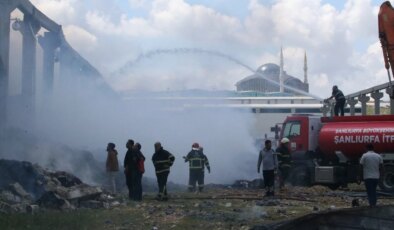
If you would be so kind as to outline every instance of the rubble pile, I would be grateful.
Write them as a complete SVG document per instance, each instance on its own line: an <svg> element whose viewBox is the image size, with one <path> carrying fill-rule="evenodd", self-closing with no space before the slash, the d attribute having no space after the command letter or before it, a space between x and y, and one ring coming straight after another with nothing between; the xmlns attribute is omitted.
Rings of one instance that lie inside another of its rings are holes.
<svg viewBox="0 0 394 230"><path fill-rule="evenodd" d="M6 213L35 212L41 209L48 209L71 210L78 208L107 208L113 205L119 205L110 195L104 193L100 187L96 187L85 184L78 178L66 172L52 171L46 170L38 165L27 162L23 162L11 160L0 160L0 212Z"/></svg>
<svg viewBox="0 0 394 230"><path fill-rule="evenodd" d="M264 181L261 179L256 179L252 180L238 180L234 182L234 184L230 187L237 188L247 188L256 189L260 189L264 187Z"/></svg>

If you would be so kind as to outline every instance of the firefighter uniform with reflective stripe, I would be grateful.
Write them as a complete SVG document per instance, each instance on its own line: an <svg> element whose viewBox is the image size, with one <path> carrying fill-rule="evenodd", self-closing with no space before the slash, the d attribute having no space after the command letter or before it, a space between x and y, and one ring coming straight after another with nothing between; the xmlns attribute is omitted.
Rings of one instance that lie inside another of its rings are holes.
<svg viewBox="0 0 394 230"><path fill-rule="evenodd" d="M159 189L158 199L167 199L167 181L170 170L170 168L173 164L175 160L175 157L170 153L162 148L160 148L160 150L155 153L154 154L152 158L153 163L156 171L156 175Z"/></svg>
<svg viewBox="0 0 394 230"><path fill-rule="evenodd" d="M204 172L205 166L208 170L209 173L210 171L210 167L208 159L203 153L200 149L194 148L188 153L188 154L185 158L185 162L189 162L189 191L195 191L196 187L196 183L198 183L198 188L200 192L203 190L204 186Z"/></svg>
<svg viewBox="0 0 394 230"><path fill-rule="evenodd" d="M280 175L280 187L282 188L284 187L284 183L288 177L290 172L292 161L290 153L288 148L285 143L282 143L276 150L276 152L278 156L279 165Z"/></svg>

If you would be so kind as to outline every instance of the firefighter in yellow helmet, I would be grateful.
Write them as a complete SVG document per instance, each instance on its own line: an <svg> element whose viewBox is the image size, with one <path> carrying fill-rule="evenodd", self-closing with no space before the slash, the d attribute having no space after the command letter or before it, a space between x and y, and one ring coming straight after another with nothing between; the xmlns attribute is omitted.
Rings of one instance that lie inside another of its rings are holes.
<svg viewBox="0 0 394 230"><path fill-rule="evenodd" d="M196 183L198 183L198 191L201 193L204 187L204 174L205 166L210 174L210 167L209 163L208 158L204 155L202 146L201 148L197 142L192 145L192 149L185 158L185 162L189 162L189 191L191 192L196 191Z"/></svg>

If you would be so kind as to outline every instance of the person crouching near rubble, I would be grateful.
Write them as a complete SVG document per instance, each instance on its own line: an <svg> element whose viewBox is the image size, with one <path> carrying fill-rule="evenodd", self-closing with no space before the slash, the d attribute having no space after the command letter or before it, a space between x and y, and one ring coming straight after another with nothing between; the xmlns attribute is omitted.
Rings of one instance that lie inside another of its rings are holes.
<svg viewBox="0 0 394 230"><path fill-rule="evenodd" d="M264 148L260 151L258 161L257 169L258 173L260 173L261 165L262 164L264 183L266 191L265 197L266 196L274 196L274 189L275 175L277 172L278 167L278 163L277 154L275 154L275 151L271 148L272 144L270 140L266 140Z"/></svg>
<svg viewBox="0 0 394 230"><path fill-rule="evenodd" d="M107 147L107 151L106 170L108 174L109 181L109 185L112 187L112 191L115 195L116 193L116 176L119 170L119 165L117 156L118 154L117 150L115 148L115 144L113 143L108 143Z"/></svg>

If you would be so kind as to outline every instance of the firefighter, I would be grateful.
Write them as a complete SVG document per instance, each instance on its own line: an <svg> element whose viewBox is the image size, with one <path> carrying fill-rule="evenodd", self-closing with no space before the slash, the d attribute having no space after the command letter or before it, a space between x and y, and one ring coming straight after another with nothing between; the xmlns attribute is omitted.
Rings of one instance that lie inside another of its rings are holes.
<svg viewBox="0 0 394 230"><path fill-rule="evenodd" d="M166 201L168 200L167 191L167 182L168 176L170 172L170 168L173 164L175 160L175 157L169 152L163 149L163 148L160 142L157 142L154 144L155 152L152 157L152 161L154 165L159 189L159 192L156 198L157 200L162 201Z"/></svg>
<svg viewBox="0 0 394 230"><path fill-rule="evenodd" d="M280 146L276 149L276 153L278 158L279 169L280 175L280 190L284 189L285 183L289 175L289 174L291 167L292 162L290 152L288 148L289 139L287 138L283 138L280 142Z"/></svg>
<svg viewBox="0 0 394 230"><path fill-rule="evenodd" d="M271 140L267 140L266 139L264 148L260 151L259 156L257 168L258 173L260 173L261 163L263 166L263 171L264 183L266 191L266 196L274 196L274 189L275 175L277 171L278 165L277 155L275 153L271 146L272 144Z"/></svg>
<svg viewBox="0 0 394 230"><path fill-rule="evenodd" d="M196 191L196 183L198 183L198 191L201 193L204 187L204 182L205 166L210 174L210 167L209 163L208 158L204 155L202 146L201 148L197 142L192 145L192 149L185 158L184 156L185 162L189 162L189 191L191 192Z"/></svg>
<svg viewBox="0 0 394 230"><path fill-rule="evenodd" d="M338 89L338 88L335 84L332 89L332 96L325 100L326 101L330 100L333 98L335 98L336 104L335 102L334 111L335 116L339 116L339 110L341 114L341 116L344 116L344 108L346 103L346 99L342 91Z"/></svg>

